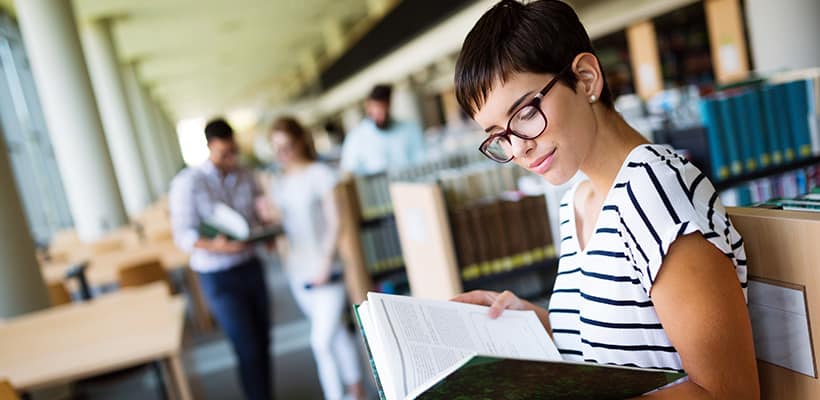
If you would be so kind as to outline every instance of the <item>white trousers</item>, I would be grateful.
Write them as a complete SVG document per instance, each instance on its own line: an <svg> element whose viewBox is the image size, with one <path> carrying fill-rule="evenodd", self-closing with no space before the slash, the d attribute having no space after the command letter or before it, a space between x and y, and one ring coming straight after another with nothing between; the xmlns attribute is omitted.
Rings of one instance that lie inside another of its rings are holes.
<svg viewBox="0 0 820 400"><path fill-rule="evenodd" d="M311 327L311 345L318 369L318 373L324 396L326 400L341 400L345 394L344 386L356 383L361 380L360 364L357 354L357 348L352 336L342 323L342 313L346 311L346 302L344 283L336 282L306 290L303 281L293 278L290 283L291 289L300 308L310 321Z"/></svg>

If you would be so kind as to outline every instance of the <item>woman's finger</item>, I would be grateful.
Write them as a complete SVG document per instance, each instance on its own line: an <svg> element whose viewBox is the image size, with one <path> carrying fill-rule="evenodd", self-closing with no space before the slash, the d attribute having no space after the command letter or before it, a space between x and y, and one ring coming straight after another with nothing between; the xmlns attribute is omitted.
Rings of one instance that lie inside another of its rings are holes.
<svg viewBox="0 0 820 400"><path fill-rule="evenodd" d="M495 300L490 307L489 314L488 312L489 317L494 319L498 317L502 314L504 310L508 308L518 300L516 296L512 292L508 291L504 291L495 298Z"/></svg>
<svg viewBox="0 0 820 400"><path fill-rule="evenodd" d="M489 306L494 303L497 293L492 292L488 291L479 290L476 290L464 293L463 293L451 299L450 301L466 303L487 306Z"/></svg>

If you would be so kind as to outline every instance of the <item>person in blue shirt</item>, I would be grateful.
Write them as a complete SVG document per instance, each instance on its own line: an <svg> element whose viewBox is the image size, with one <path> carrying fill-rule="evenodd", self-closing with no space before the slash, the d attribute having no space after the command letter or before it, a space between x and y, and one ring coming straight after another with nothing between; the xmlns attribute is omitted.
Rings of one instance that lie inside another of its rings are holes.
<svg viewBox="0 0 820 400"><path fill-rule="evenodd" d="M352 173L356 175L372 175L395 169L399 169L420 162L424 157L424 143L421 129L414 123L401 121L391 118L390 111L392 87L388 85L381 84L375 86L371 91L365 103L367 118L349 133L345 139L342 150L341 165L342 171Z"/></svg>

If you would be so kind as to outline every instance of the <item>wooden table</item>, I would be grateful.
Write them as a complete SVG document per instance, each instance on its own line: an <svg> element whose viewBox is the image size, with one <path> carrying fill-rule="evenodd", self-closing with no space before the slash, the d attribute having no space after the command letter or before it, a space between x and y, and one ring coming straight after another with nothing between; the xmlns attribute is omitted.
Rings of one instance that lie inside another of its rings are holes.
<svg viewBox="0 0 820 400"><path fill-rule="evenodd" d="M85 272L86 278L90 286L95 287L113 285L117 283L120 269L138 262L159 259L165 269L169 271L180 270L184 271L188 289L192 299L194 318L197 327L204 330L209 330L213 328L213 322L208 311L196 274L188 268L189 255L181 250L171 241L147 243L131 248L90 257ZM42 265L42 270L45 281L49 283L66 281L67 272L77 263L55 263ZM73 291L77 290L76 281L72 280L68 284L69 290Z"/></svg>
<svg viewBox="0 0 820 400"><path fill-rule="evenodd" d="M191 399L191 392L180 357L184 319L184 302L181 298L169 296L164 285L155 284L140 288L130 288L96 298L86 303L74 303L28 314L0 323L0 376L6 377L17 390L26 391L57 385L122 369L158 361L164 369L165 388L170 398Z"/></svg>

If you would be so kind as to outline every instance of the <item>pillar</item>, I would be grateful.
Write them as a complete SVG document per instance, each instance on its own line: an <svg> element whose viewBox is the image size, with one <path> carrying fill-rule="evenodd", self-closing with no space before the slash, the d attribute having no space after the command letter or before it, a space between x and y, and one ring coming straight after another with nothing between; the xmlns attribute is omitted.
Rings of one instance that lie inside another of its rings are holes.
<svg viewBox="0 0 820 400"><path fill-rule="evenodd" d="M153 201L153 195L141 154L132 117L128 105L126 95L112 36L109 20L96 20L87 22L82 27L82 38L98 106L100 110L109 150L111 154L118 183L129 216L137 215Z"/></svg>
<svg viewBox="0 0 820 400"><path fill-rule="evenodd" d="M110 229L120 226L126 222L126 215L114 173L113 165L106 145L102 126L82 52L71 2L44 0L17 0L15 4L23 38L28 54L58 165L65 188L76 229L83 240L94 240Z"/></svg>
<svg viewBox="0 0 820 400"><path fill-rule="evenodd" d="M35 245L30 233L12 171L12 167L4 141L0 138L0 187L4 188L0 192L0 231L0 318L7 318L48 307L50 303L42 275L35 256Z"/></svg>
<svg viewBox="0 0 820 400"><path fill-rule="evenodd" d="M146 98L144 90L137 77L135 63L122 66L122 71L129 104L131 109L135 126L137 131L138 141L146 170L153 193L158 196L166 193L165 170L161 145L158 134L154 129L152 111Z"/></svg>

